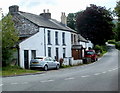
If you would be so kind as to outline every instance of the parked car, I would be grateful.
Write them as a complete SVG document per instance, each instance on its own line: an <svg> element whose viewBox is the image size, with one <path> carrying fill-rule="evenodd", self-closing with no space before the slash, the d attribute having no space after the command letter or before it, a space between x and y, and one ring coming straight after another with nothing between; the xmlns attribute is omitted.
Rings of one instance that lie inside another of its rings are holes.
<svg viewBox="0 0 120 93"><path fill-rule="evenodd" d="M83 57L87 58L91 58L91 61L95 61L94 62L98 60L98 57L95 51L96 50L86 50L85 52L85 56Z"/></svg>
<svg viewBox="0 0 120 93"><path fill-rule="evenodd" d="M54 58L48 57L37 57L33 59L31 59L30 64L30 69L39 68L41 68L45 70L46 71L49 69L53 69L54 68L59 69L60 65L61 64L53 59Z"/></svg>

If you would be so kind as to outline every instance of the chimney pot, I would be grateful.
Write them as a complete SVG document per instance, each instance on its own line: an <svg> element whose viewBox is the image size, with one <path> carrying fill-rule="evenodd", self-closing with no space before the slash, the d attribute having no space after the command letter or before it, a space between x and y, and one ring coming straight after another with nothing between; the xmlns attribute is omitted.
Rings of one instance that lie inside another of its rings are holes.
<svg viewBox="0 0 120 93"><path fill-rule="evenodd" d="M49 13L49 9L48 8L46 13L44 8L43 13L42 13L39 15L47 19L51 19L51 13Z"/></svg>
<svg viewBox="0 0 120 93"><path fill-rule="evenodd" d="M43 13L45 13L45 9L43 9Z"/></svg>
<svg viewBox="0 0 120 93"><path fill-rule="evenodd" d="M65 25L66 27L67 23L67 17L65 16L65 12L62 12L61 19L61 23Z"/></svg>
<svg viewBox="0 0 120 93"><path fill-rule="evenodd" d="M49 9L47 9L47 13L49 13Z"/></svg>

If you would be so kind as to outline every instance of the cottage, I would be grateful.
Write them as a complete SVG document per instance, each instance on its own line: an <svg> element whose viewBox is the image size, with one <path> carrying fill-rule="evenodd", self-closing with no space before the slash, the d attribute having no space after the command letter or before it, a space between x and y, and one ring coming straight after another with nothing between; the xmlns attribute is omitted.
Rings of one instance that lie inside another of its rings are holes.
<svg viewBox="0 0 120 93"><path fill-rule="evenodd" d="M15 22L15 26L18 31L20 39L20 43L19 41L17 48L18 48L18 64L23 68L27 69L29 68L30 60L33 58L41 56L47 56L55 58L57 60L59 60L61 58L65 58L65 57L69 58L73 56L75 60L76 59L77 59L82 58L82 50L80 49L84 48L79 43L78 36L80 40L81 41L82 41L80 38L83 36L80 37L79 36L74 30L68 27L67 26L67 19L64 12L63 14L62 12L61 18L61 22L59 22L56 20L51 18L51 14L48 9L47 11L45 10L39 15L37 15L30 13L19 11L19 6L15 5L9 7L9 12L13 17L13 21ZM73 51L75 51L80 51L77 53ZM85 38L83 41L86 42ZM76 58L76 54L78 57Z"/></svg>
<svg viewBox="0 0 120 93"><path fill-rule="evenodd" d="M19 52L18 50L19 56L19 65L24 68L29 68L29 63L31 59L37 56L49 56L57 59L57 60L61 58L67 57L71 57L71 32L73 32L75 31L66 26L65 13L62 13L61 20L61 22L59 22L51 18L51 12L50 14L48 9L46 13L45 9L44 12L39 15L37 15L20 11L19 12L19 7L16 5L9 7L9 13L11 13L13 17L14 23L15 21L15 26L19 32L20 41L18 45Z"/></svg>

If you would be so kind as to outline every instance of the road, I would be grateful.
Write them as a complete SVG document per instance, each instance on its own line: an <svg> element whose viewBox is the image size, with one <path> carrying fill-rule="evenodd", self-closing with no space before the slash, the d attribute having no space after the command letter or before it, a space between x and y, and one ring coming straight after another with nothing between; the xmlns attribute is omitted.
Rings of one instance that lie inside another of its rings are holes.
<svg viewBox="0 0 120 93"><path fill-rule="evenodd" d="M103 57L96 62L91 64L79 66L63 69L55 70L51 70L46 72L42 74L32 75L21 76L11 77L2 78L2 82L3 82L0 86L2 86L2 91L118 91L118 54L118 50L114 49L110 49ZM120 54L119 57L120 59Z"/></svg>

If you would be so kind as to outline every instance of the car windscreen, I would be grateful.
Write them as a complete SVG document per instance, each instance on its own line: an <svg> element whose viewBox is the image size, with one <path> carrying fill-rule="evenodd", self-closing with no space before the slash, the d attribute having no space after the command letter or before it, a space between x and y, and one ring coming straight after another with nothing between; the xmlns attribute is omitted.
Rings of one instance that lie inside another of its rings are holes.
<svg viewBox="0 0 120 93"><path fill-rule="evenodd" d="M93 55L95 53L92 51L85 51L85 55Z"/></svg>

